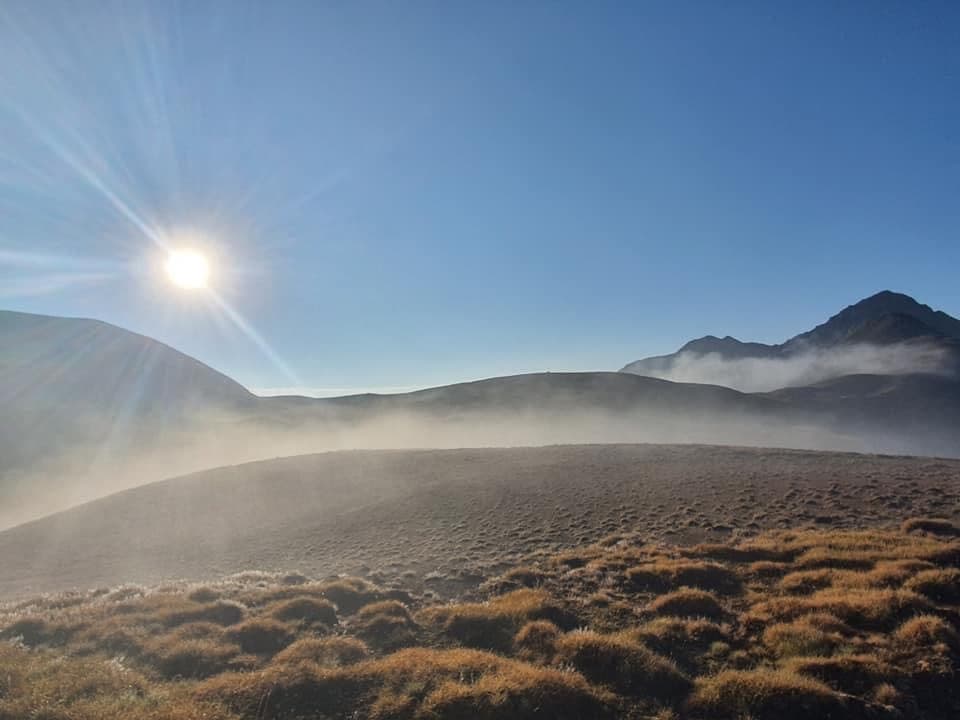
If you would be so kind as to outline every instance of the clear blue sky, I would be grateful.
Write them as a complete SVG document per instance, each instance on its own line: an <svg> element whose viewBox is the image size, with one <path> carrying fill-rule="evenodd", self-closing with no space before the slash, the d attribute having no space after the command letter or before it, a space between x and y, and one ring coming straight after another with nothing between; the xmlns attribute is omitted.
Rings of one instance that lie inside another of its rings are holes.
<svg viewBox="0 0 960 720"><path fill-rule="evenodd" d="M0 3L0 308L95 317L159 338L258 388L294 385L343 390L419 386L520 371L616 368L641 356L671 351L689 338L709 333L774 342L815 325L843 306L883 288L899 290L960 316L960 4L953 2L437 2L23 2ZM150 236L182 244L187 236L214 256L214 288L275 353L275 359L200 294L174 289L156 275L161 250Z"/></svg>

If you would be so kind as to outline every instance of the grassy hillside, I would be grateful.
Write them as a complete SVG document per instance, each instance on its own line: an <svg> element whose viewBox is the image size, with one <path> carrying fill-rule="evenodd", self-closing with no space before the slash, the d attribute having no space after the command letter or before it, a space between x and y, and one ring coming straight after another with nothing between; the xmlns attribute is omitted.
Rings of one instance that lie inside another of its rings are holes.
<svg viewBox="0 0 960 720"><path fill-rule="evenodd" d="M208 584L178 584L152 588L125 586L36 598L3 607L0 625L0 718L205 720L386 719L555 719L646 718L735 719L954 718L960 710L960 633L960 528L943 519L910 519L898 529L775 531L743 540L682 546L651 542L643 527L563 552L529 557L487 580L476 592L450 603L399 586L379 587L358 578L312 579L299 574L273 575L250 571Z"/></svg>

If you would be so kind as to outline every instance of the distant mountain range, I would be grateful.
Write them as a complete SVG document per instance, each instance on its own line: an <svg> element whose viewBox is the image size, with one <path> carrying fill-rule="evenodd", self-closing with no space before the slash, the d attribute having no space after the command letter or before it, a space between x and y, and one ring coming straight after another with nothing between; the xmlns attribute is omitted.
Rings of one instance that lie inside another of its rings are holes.
<svg viewBox="0 0 960 720"><path fill-rule="evenodd" d="M161 343L102 322L0 311L0 526L116 490L194 470L264 458L351 447L454 447L589 442L699 442L960 456L960 321L903 295L885 291L849 307L816 328L775 346L710 336L689 342L674 354L632 362L620 372L542 373L489 379L394 395L365 394L338 398L258 397L225 375Z"/></svg>
<svg viewBox="0 0 960 720"><path fill-rule="evenodd" d="M946 374L960 370L960 321L941 311L936 311L906 295L889 291L883 291L846 308L812 330L797 335L778 345L741 341L730 336L722 338L710 335L690 341L674 353L637 360L622 367L622 372L668 378L673 372L692 360L710 355L726 361L753 359L769 360L794 358L807 353L849 348L856 345L890 346L907 343L914 347L922 345L941 350L942 369Z"/></svg>

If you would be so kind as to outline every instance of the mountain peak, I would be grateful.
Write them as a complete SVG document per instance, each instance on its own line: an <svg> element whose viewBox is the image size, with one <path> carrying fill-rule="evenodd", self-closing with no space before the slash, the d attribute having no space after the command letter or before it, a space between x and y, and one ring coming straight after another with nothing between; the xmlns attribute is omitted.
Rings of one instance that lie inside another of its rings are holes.
<svg viewBox="0 0 960 720"><path fill-rule="evenodd" d="M888 290L884 290L843 309L824 323L805 333L800 334L785 343L784 347L789 348L807 345L826 346L848 341L860 331L865 325L875 323L888 315L893 315L908 318L928 327L933 333L949 337L960 338L960 321L941 311L935 311L930 306L920 303L908 295Z"/></svg>
<svg viewBox="0 0 960 720"><path fill-rule="evenodd" d="M712 335L709 335L689 341L678 352L689 352L701 355L713 353L718 353L726 357L750 357L767 354L772 348L764 344L743 342L729 335L722 338Z"/></svg>

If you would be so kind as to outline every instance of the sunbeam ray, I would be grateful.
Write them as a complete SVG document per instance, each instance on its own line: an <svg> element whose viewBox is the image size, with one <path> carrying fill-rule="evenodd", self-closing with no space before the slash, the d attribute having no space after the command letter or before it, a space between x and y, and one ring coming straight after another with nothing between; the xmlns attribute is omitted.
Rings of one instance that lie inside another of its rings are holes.
<svg viewBox="0 0 960 720"><path fill-rule="evenodd" d="M209 296L217 307L232 321L234 325L250 339L270 360L278 369L297 384L302 384L297 375L270 345L262 335L235 309L218 293L212 288L208 290Z"/></svg>

